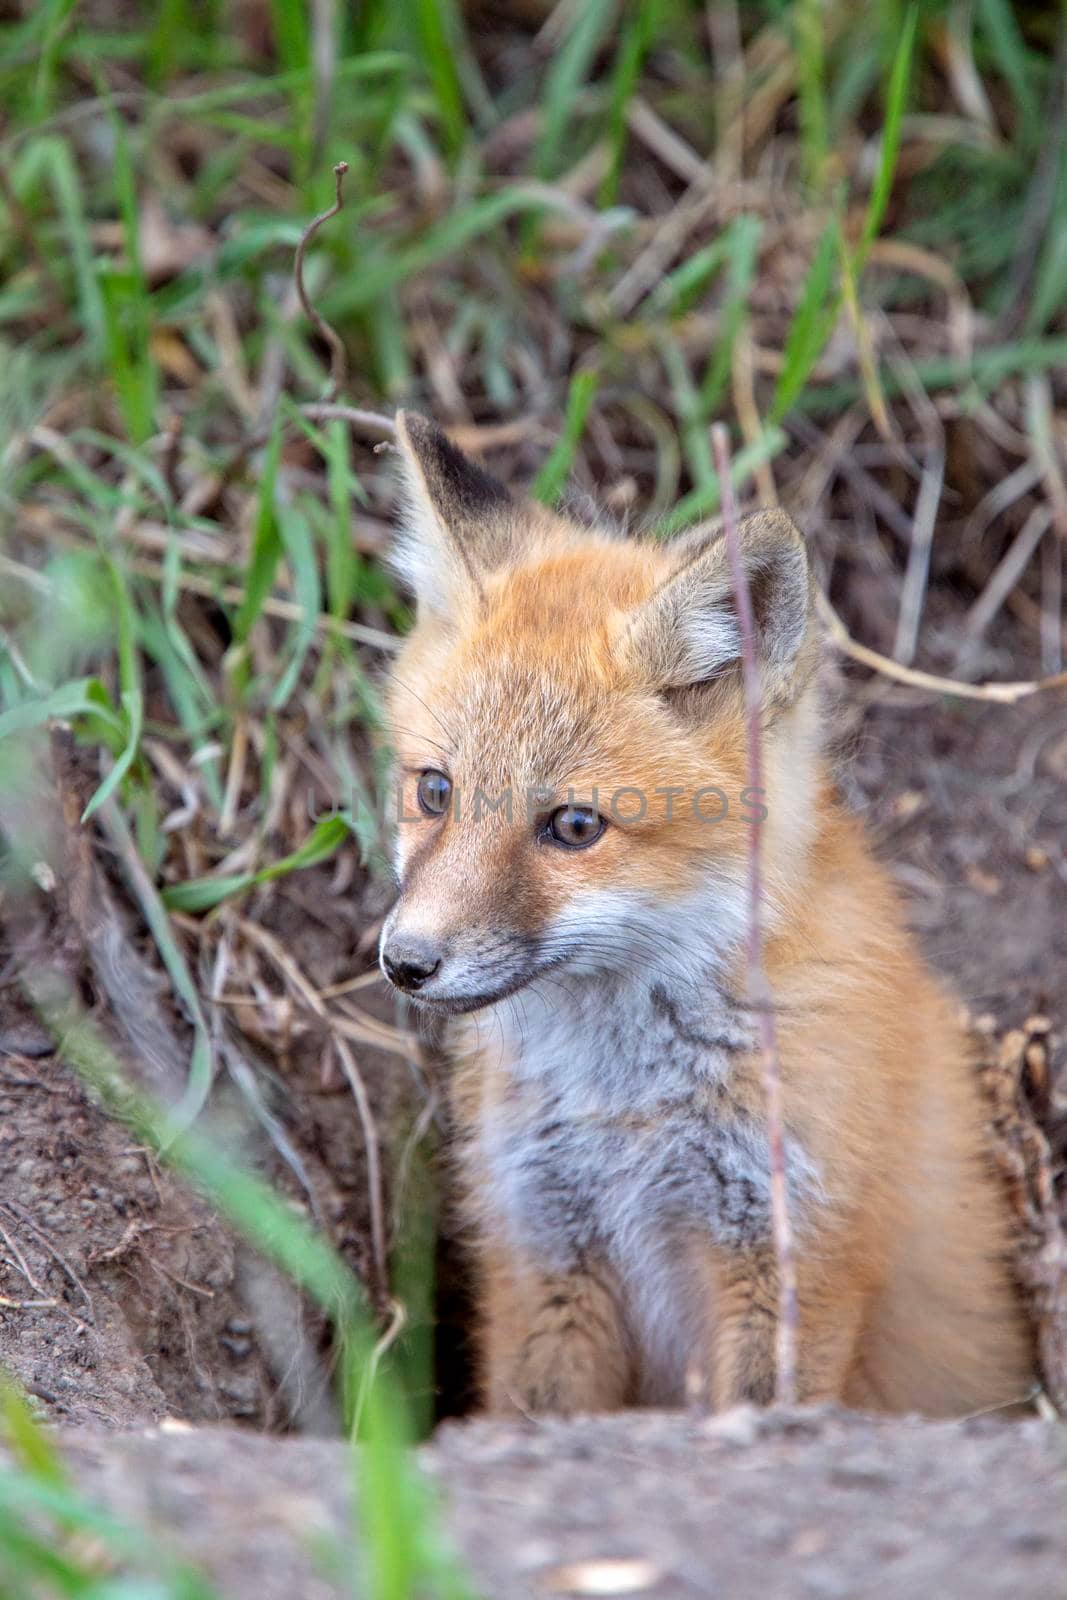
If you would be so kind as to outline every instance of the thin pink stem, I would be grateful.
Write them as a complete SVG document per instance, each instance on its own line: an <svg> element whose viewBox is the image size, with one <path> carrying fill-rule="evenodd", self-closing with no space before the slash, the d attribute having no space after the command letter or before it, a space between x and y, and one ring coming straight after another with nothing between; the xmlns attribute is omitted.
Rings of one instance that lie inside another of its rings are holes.
<svg viewBox="0 0 1067 1600"><path fill-rule="evenodd" d="M757 1013L765 1092L771 1187L773 1239L778 1273L779 1307L776 1342L776 1399L779 1404L793 1404L796 1399L796 1363L798 1312L795 1259L785 1171L781 1077L773 999L763 962L761 849L762 823L758 808L751 820L748 861L749 912L747 950L749 997ZM721 493L724 531L740 631L742 672L746 711L749 788L763 794L762 729L762 689L751 597L742 555L732 482L728 430L718 423L712 429L712 444Z"/></svg>

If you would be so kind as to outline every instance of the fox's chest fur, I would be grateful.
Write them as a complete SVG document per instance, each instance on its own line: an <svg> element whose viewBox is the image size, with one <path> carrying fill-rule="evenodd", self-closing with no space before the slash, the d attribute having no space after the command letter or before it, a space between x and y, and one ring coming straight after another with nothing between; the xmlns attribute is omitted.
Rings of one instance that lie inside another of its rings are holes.
<svg viewBox="0 0 1067 1600"><path fill-rule="evenodd" d="M716 992L673 991L658 977L560 985L550 982L496 1009L504 1042L502 1090L484 1103L476 1138L497 1227L501 1225L513 1248L547 1271L567 1273L598 1259L609 1263L622 1285L633 1329L654 1369L675 1389L691 1338L686 1312L692 1268L686 1246L696 1237L739 1251L760 1244L770 1236L771 1206L767 1141L760 1126L736 1106L730 1091L738 1062L754 1048L752 1023ZM798 1197L811 1188L813 1174L800 1149L789 1150L790 1178ZM486 1059L495 1054L486 1031Z"/></svg>

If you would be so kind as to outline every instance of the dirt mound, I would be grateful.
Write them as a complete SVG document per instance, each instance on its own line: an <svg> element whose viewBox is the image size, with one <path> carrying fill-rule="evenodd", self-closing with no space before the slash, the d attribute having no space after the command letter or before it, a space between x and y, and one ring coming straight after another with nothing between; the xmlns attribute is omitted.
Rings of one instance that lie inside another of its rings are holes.
<svg viewBox="0 0 1067 1600"><path fill-rule="evenodd" d="M197 1421L239 1420L256 1427L333 1434L338 1426L331 1381L328 1331L289 1284L241 1243L206 1204L95 1103L28 1006L18 975L49 970L87 1001L130 1080L168 1104L181 1098L192 1038L106 839L76 824L84 797L54 740L52 781L41 786L34 804L47 825L49 869L37 871L37 889L0 901L0 1357L51 1419L128 1426L171 1415ZM213 956L227 939L229 966L256 988L261 1010L221 1001L210 1007L219 1071L200 1121L322 1227L382 1308L387 1291L378 1263L401 1246L397 1185L421 1087L399 1054L389 1001L372 995L353 1015L340 1059L312 987L299 1005L305 971L318 987L347 986L372 964L365 939L377 891L351 870L340 894L335 869L314 870L260 898L245 928L221 920L203 943ZM0 832L16 837L20 816L0 814ZM200 973L204 993L211 993L210 974Z"/></svg>
<svg viewBox="0 0 1067 1600"><path fill-rule="evenodd" d="M55 1419L129 1426L173 1413L203 1421L238 1417L265 1424L271 1420L271 1390L237 1283L238 1249L209 1209L130 1140L130 1134L93 1105L73 1073L54 1058L32 1060L12 1046L34 1042L31 1023L8 1006L0 1034L0 1294L0 1360Z"/></svg>

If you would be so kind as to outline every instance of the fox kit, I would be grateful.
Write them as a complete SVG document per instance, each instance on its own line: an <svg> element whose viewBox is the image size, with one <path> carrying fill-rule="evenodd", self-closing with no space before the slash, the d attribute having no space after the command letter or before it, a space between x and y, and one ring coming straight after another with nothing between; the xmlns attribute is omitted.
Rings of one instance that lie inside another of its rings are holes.
<svg viewBox="0 0 1067 1600"><path fill-rule="evenodd" d="M753 809L762 808L765 963L776 1006L799 1297L798 1383L801 1399L947 1415L1022 1402L1034 1385L1032 1346L1009 1273L1007 1206L984 1156L982 1106L953 1010L914 951L891 888L836 794L820 748L819 649L804 541L782 511L754 512L738 528L757 624L763 694L764 794L746 791L746 735L737 625L724 540L705 531L667 543L609 539L511 494L418 415L396 419L408 507L395 562L417 598L417 621L390 681L390 730L400 781L399 896L382 932L380 958L388 979L426 1011L450 1016L451 1087L463 1192L476 1248L481 1394L489 1410L576 1412L681 1402L695 1373L717 1407L772 1398L778 1296L756 1022L745 1001L746 859Z"/></svg>

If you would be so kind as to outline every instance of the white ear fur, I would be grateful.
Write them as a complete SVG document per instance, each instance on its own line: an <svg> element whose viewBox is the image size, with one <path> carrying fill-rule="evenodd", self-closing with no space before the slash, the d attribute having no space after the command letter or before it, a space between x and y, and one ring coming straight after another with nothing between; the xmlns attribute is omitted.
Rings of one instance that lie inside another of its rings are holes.
<svg viewBox="0 0 1067 1600"><path fill-rule="evenodd" d="M693 543L681 542L679 563L630 617L621 645L626 655L659 690L682 689L712 680L740 658L741 641L726 540L721 532ZM760 511L742 519L737 531L752 598L759 652L766 687L773 693L786 685L807 631L811 607L811 582L804 541L792 521L781 511Z"/></svg>
<svg viewBox="0 0 1067 1600"><path fill-rule="evenodd" d="M425 492L416 464L402 450L401 463L398 527L389 553L388 564L395 577L415 597L419 607L435 613L446 613L462 581L463 572L450 537Z"/></svg>
<svg viewBox="0 0 1067 1600"><path fill-rule="evenodd" d="M403 583L414 592L420 609L447 616L466 595L479 593L481 576L503 560L515 520L516 506L507 488L469 459L434 424L415 413L399 411L396 418L397 440L401 461L402 522L391 556L391 566Z"/></svg>

